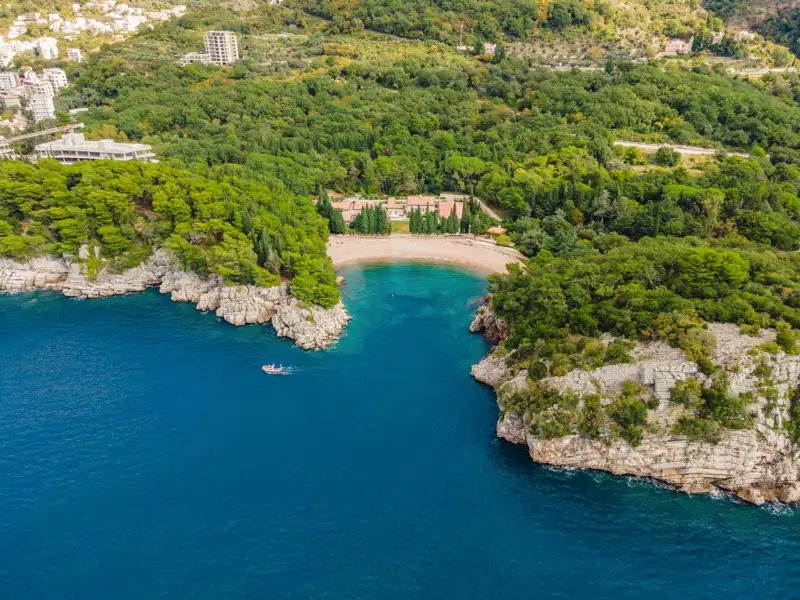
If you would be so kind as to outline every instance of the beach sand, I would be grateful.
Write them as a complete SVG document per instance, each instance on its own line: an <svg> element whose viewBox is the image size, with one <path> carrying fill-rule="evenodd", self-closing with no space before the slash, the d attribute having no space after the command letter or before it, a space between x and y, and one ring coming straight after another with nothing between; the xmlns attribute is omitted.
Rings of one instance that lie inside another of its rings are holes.
<svg viewBox="0 0 800 600"><path fill-rule="evenodd" d="M457 264L478 272L487 274L506 271L506 263L518 262L525 258L514 249L495 245L489 242L458 236L449 237L433 236L392 235L378 238L355 236L331 236L328 246L328 253L336 267L351 263L364 262L445 262Z"/></svg>

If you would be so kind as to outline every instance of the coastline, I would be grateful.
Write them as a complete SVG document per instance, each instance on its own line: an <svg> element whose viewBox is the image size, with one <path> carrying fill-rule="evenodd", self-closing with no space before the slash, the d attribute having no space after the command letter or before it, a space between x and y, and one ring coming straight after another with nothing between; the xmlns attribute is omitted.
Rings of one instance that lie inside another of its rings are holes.
<svg viewBox="0 0 800 600"><path fill-rule="evenodd" d="M660 481L683 493L730 493L747 503L759 505L767 502L800 503L800 461L787 424L792 408L793 391L800 376L800 358L780 352L773 354L757 351L762 344L774 342L776 331L763 329L755 337L742 334L734 324L710 323L707 330L720 341L711 358L726 372L727 393L752 395L749 410L753 420L752 427L726 429L714 440L689 437L673 428L683 416L693 414L672 399L672 389L680 382L696 379L702 387L710 387L713 381L679 350L661 342L637 343L631 352L632 362L605 365L592 370L574 369L563 375L545 377L534 384L527 371L510 363L496 347L470 370L472 377L496 390L499 413L496 429L497 438L526 447L533 462L560 467L599 471ZM519 403L537 386L578 397L577 411L587 397L594 396L605 408L617 400L628 382L634 382L651 402L640 442L634 445L607 432L592 437L570 426L568 431L546 433L540 425L547 422L549 409ZM507 336L505 324L486 305L479 308L469 330L497 343Z"/></svg>
<svg viewBox="0 0 800 600"><path fill-rule="evenodd" d="M328 245L328 253L335 267L360 263L416 263L427 264L446 263L460 266L477 273L484 275L500 272L507 272L507 264L521 262L525 257L512 248L502 246L463 236L418 236L406 234L397 234L385 237L331 236Z"/></svg>
<svg viewBox="0 0 800 600"><path fill-rule="evenodd" d="M138 293L152 287L158 288L161 293L170 295L171 301L193 303L199 311L214 311L216 315L232 325L259 324L271 323L279 337L288 337L303 349L324 349L336 342L351 318L341 301L334 307L327 309L317 306L306 306L290 294L287 283L268 288L251 285L226 286L219 276L203 278L196 274L182 271L163 250L159 250L144 263L121 273L113 274L101 271L94 280L89 280L84 273L82 264L58 258L41 257L21 264L8 260L0 260L0 293L10 294L50 290L59 292L68 297L81 298L101 298Z"/></svg>

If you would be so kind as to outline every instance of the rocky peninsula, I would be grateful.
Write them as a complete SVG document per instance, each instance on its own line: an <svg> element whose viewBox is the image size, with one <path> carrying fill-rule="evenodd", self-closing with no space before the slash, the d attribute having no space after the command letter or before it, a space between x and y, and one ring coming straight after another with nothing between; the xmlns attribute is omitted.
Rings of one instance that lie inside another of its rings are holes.
<svg viewBox="0 0 800 600"><path fill-rule="evenodd" d="M279 337L288 337L303 349L322 349L328 347L337 340L351 318L341 302L329 309L305 305L290 295L287 283L267 288L250 285L244 286L228 286L216 275L204 278L194 273L182 271L166 252L159 250L140 266L118 273L102 271L92 281L87 277L85 263L59 258L37 258L24 263L0 259L0 293L17 293L44 290L58 291L69 297L84 298L101 298L141 292L150 287L157 287L161 293L170 294L172 301L194 303L200 311L215 311L216 315L232 325L259 324L271 323Z"/></svg>
<svg viewBox="0 0 800 600"><path fill-rule="evenodd" d="M660 342L633 344L630 363L603 366L594 370L577 369L560 376L531 381L528 371L516 365L513 357L501 345L472 368L472 376L496 389L500 414L496 428L498 437L515 444L526 445L533 461L562 467L603 470L614 474L654 478L687 493L729 492L754 505L772 501L800 502L800 456L795 425L798 413L797 387L800 382L800 358L776 350L774 330L760 330L757 335L744 335L736 325L709 323L708 332L718 340L712 359L730 396L741 400L749 414L748 425L716 432L709 440L676 431L676 424L694 414L692 401L687 401L688 390L709 390L713 381L696 363L688 360L683 351ZM593 402L595 415L608 415L610 407L633 388L648 408L641 438L634 444L614 434L615 424L600 419L593 436L584 425ZM506 334L504 322L494 316L489 306L480 307L471 328L500 343ZM611 336L600 339L608 345ZM538 389L538 399L532 399Z"/></svg>

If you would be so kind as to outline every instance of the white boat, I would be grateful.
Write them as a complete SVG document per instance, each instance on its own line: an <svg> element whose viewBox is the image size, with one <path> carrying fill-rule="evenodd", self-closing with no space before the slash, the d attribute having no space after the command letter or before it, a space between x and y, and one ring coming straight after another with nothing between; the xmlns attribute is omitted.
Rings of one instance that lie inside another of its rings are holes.
<svg viewBox="0 0 800 600"><path fill-rule="evenodd" d="M272 365L266 365L262 366L262 371L267 374L273 375L280 374L285 374L285 368L281 365L276 367L273 363Z"/></svg>

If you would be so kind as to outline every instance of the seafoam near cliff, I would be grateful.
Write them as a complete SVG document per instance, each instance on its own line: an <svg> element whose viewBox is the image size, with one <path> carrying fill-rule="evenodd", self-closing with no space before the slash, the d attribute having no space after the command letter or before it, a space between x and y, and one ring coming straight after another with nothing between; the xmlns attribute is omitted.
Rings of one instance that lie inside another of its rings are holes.
<svg viewBox="0 0 800 600"><path fill-rule="evenodd" d="M216 312L217 316L234 325L271 323L279 336L291 338L301 347L308 349L326 348L338 339L351 318L341 302L329 310L314 306L305 306L290 294L286 284L268 288L253 286L226 286L216 275L207 279L179 270L164 252L158 251L144 264L119 274L101 272L93 282L87 278L81 263L48 258L34 259L24 264L0 259L0 292L10 293L52 289L71 297L100 298L140 292L157 285L162 293L168 293L174 301L195 303L198 310Z"/></svg>
<svg viewBox="0 0 800 600"><path fill-rule="evenodd" d="M592 371L574 370L562 376L542 380L540 384L564 393L570 391L582 399L589 395L600 395L606 407L621 393L623 382L632 381L642 385L655 408L649 411L642 443L634 447L624 440L608 436L596 440L580 434L546 437L533 435L531 427L532 415L523 410L501 408L496 435L512 443L527 445L531 458L537 462L566 467L603 470L616 474L649 477L666 482L685 492L700 493L722 490L733 492L746 501L758 504L773 500L800 502L800 449L792 440L789 427L792 398L800 383L800 356L764 352L759 346L774 339L776 333L764 330L754 337L741 334L735 325L709 324L709 330L719 341L712 360L726 372L730 394L752 394L753 402L747 407L753 417L753 428L725 431L717 442L693 441L673 432L673 426L686 412L686 407L670 402L670 392L678 382L693 378L707 387L710 380L679 350L660 343L638 344L633 353L634 363L605 366ZM472 376L494 387L500 398L516 392L529 393L531 384L526 371L512 368L499 353L492 353L472 368ZM483 323L492 322L483 308L473 324L473 329L480 331Z"/></svg>

